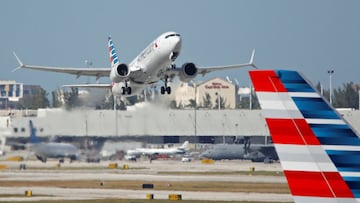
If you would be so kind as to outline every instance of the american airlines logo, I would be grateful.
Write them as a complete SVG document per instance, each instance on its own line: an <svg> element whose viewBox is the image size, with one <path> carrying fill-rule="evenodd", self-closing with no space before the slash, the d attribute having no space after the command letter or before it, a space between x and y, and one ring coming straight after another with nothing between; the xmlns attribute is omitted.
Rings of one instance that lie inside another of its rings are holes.
<svg viewBox="0 0 360 203"><path fill-rule="evenodd" d="M118 57L116 53L114 45L111 38L109 36L108 41L109 52L110 60L111 64L114 65L118 63L119 61L118 62Z"/></svg>

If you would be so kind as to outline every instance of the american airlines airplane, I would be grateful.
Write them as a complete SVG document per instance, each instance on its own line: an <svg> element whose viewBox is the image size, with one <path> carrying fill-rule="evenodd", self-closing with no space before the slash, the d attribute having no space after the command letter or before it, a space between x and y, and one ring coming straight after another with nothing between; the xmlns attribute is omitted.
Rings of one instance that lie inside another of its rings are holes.
<svg viewBox="0 0 360 203"><path fill-rule="evenodd" d="M138 94L148 86L161 80L165 83L161 88L161 94L170 94L171 90L169 83L175 76L179 77L181 81L188 82L197 76L198 74L203 75L215 71L232 69L249 66L256 67L253 62L254 54L253 50L249 63L220 66L216 66L199 68L192 62L185 63L181 66L177 67L174 62L180 53L182 45L182 40L180 34L176 32L167 32L162 34L153 41L133 60L129 64L121 62L117 53L111 37L108 38L108 49L111 66L111 68L71 68L39 66L31 65L26 65L14 54L20 66L14 70L24 68L29 69L65 73L76 75L77 77L84 76L95 76L97 80L101 77L110 77L112 84L97 84L69 85L64 86L71 87L86 87L107 88L111 88L112 92L114 96L129 96Z"/></svg>
<svg viewBox="0 0 360 203"><path fill-rule="evenodd" d="M295 71L283 70L263 70L259 71L250 71L250 76L260 103L267 125L277 152L292 195L295 203L308 203L312 202L321 203L351 203L360 202L360 140L359 135L343 118L312 86L302 75Z"/></svg>

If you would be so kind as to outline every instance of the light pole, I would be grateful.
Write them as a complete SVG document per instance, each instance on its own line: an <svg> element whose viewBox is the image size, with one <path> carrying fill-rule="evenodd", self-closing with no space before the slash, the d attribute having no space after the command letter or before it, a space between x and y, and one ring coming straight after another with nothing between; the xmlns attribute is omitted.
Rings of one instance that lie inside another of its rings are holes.
<svg viewBox="0 0 360 203"><path fill-rule="evenodd" d="M197 137L196 139L197 133L197 91L198 85L195 81L191 81L192 85L193 83L194 91L194 104L195 102L194 107L194 136L195 150L196 152L197 141Z"/></svg>
<svg viewBox="0 0 360 203"><path fill-rule="evenodd" d="M217 91L215 94L217 97L218 106L218 110L222 109L221 108L220 103L220 95Z"/></svg>
<svg viewBox="0 0 360 203"><path fill-rule="evenodd" d="M358 108L360 111L360 88L358 91L358 100L359 98Z"/></svg>
<svg viewBox="0 0 360 203"><path fill-rule="evenodd" d="M253 97L252 99L253 90L252 83L250 83L250 87L249 102L249 110L252 110L252 101Z"/></svg>
<svg viewBox="0 0 360 203"><path fill-rule="evenodd" d="M329 89L330 87L329 94L329 101L332 106L332 74L334 74L334 70L328 70L329 78Z"/></svg>
<svg viewBox="0 0 360 203"><path fill-rule="evenodd" d="M195 92L194 101L195 99L194 114L194 133L195 143L196 141L195 146L195 152L196 150L196 146L197 140L196 135L197 137L197 89L198 87L196 82L192 83L194 84Z"/></svg>

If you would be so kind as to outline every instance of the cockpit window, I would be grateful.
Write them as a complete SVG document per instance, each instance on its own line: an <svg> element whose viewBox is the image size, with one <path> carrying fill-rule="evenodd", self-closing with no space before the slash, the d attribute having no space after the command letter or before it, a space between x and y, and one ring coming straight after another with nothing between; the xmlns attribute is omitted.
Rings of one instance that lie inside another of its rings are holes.
<svg viewBox="0 0 360 203"><path fill-rule="evenodd" d="M166 40L167 38L176 36L180 37L180 34L174 33L175 34L170 34L166 36L165 37Z"/></svg>

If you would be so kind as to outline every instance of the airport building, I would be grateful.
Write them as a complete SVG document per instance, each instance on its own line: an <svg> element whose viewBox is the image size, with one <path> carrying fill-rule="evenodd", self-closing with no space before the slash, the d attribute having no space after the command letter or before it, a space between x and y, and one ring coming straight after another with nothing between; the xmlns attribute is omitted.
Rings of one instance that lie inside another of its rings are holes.
<svg viewBox="0 0 360 203"><path fill-rule="evenodd" d="M23 84L19 83L16 83L16 81L0 81L0 107L1 109L5 109L12 106L14 102L18 102L23 96Z"/></svg>
<svg viewBox="0 0 360 203"><path fill-rule="evenodd" d="M200 110L190 109L182 110L166 109L158 106L146 105L130 111L96 110L79 110L69 111L61 109L39 109L36 113L30 112L15 113L14 115L24 115L13 117L1 117L0 128L9 130L10 134L9 138L28 138L30 133L29 122L31 119L37 129L37 134L41 137L57 136L60 137L74 137L94 139L132 140L150 143L162 144L165 143L180 143L187 140L193 143L221 143L225 140L226 143L230 143L238 137L249 136L255 139L257 143L267 143L269 140L269 133L265 122L260 110ZM360 132L360 111L356 110L343 110L339 112L355 129Z"/></svg>
<svg viewBox="0 0 360 203"><path fill-rule="evenodd" d="M41 91L41 87L38 85L25 85L21 83L17 83L16 81L10 81L12 80L8 81L0 81L0 109L12 109L16 108L19 103L24 97L32 95L36 95Z"/></svg>
<svg viewBox="0 0 360 203"><path fill-rule="evenodd" d="M237 100L237 87L231 83L223 79L216 77L205 82L198 84L182 83L175 91L175 100L178 107L183 108L189 107L191 104L191 100L195 101L198 108L219 109L217 108L231 109L235 109Z"/></svg>
<svg viewBox="0 0 360 203"><path fill-rule="evenodd" d="M175 89L171 97L181 109L170 109L162 104L155 104L150 102L140 103L127 110L109 110L79 109L70 111L63 109L14 110L6 108L0 112L0 131L7 132L8 138L28 138L30 134L29 121L32 120L40 137L73 137L97 139L133 140L151 143L181 143L188 140L192 143L230 143L239 137L249 136L255 138L258 143L269 143L269 135L267 127L260 110L235 109L239 94L244 91L233 84L220 78L214 78L208 81L199 84L183 83ZM33 94L40 86L26 86L13 81L5 82L0 82L1 98L8 101L21 99L25 94ZM354 128L360 132L360 111L348 109L340 112L344 117ZM217 105L220 98L225 103L219 110ZM209 107L203 103L208 94L210 99L207 100ZM197 109L190 104L197 100Z"/></svg>

